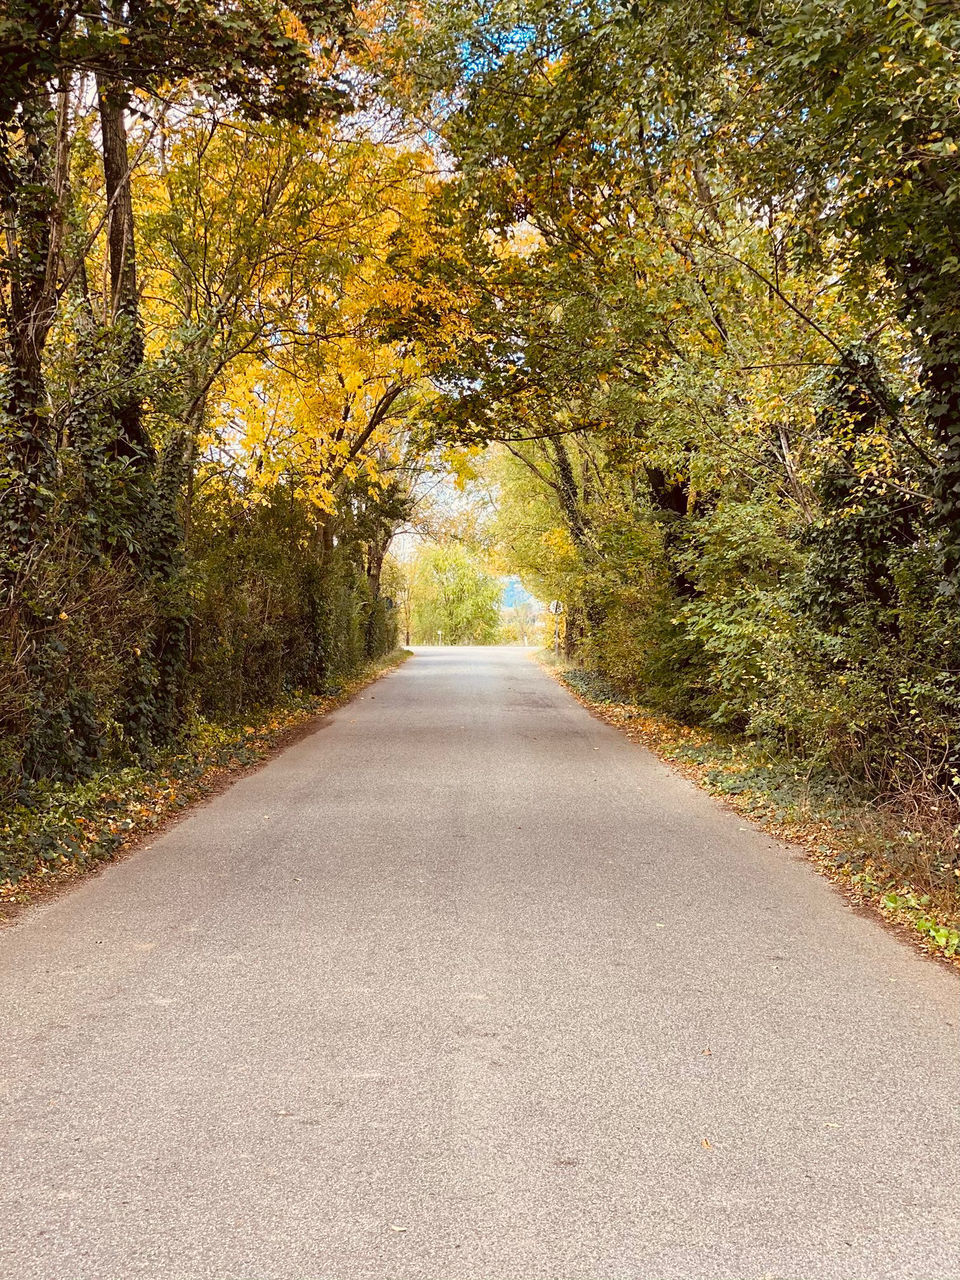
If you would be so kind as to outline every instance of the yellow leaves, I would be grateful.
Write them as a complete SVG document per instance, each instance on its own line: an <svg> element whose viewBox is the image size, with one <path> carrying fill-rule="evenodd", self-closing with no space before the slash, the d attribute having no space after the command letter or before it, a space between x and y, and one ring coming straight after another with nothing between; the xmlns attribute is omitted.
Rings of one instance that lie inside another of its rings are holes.
<svg viewBox="0 0 960 1280"><path fill-rule="evenodd" d="M475 448L460 448L450 447L442 451L442 461L445 468L453 477L455 488L459 491L464 491L470 483L476 479L479 473L472 460L482 451Z"/></svg>
<svg viewBox="0 0 960 1280"><path fill-rule="evenodd" d="M566 526L555 526L543 533L540 540L544 550L559 563L576 558L576 550Z"/></svg>
<svg viewBox="0 0 960 1280"><path fill-rule="evenodd" d="M299 15L288 9L284 9L282 17L286 34L291 38L301 44L308 45L310 41L309 32ZM278 85L278 89L284 87Z"/></svg>
<svg viewBox="0 0 960 1280"><path fill-rule="evenodd" d="M400 375L403 379L408 381L418 376L421 371L421 361L412 355L407 355L401 360L400 369Z"/></svg>
<svg viewBox="0 0 960 1280"><path fill-rule="evenodd" d="M137 171L137 200L148 226L143 255L144 313L151 355L175 346L185 325L198 353L220 363L197 444L210 486L233 489L240 480L244 501L257 505L278 485L287 485L318 509L333 512L354 484L370 498L382 491L385 470L403 466L411 411L423 409L434 393L428 378L430 357L459 347L465 301L451 283L424 284L417 260L441 252L428 199L438 187L435 156L423 149L387 145L356 131L347 136L333 124L299 130L239 123L211 134L203 122L187 122L169 137L163 170L149 157ZM403 329L404 316L432 316L428 350L413 337L395 340L390 329ZM302 26L291 16L289 34L300 40Z"/></svg>

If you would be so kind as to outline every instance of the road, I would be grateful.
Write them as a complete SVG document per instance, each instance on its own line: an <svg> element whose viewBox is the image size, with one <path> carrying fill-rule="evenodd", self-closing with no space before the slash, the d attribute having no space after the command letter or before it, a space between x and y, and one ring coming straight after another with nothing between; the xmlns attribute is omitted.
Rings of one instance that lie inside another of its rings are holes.
<svg viewBox="0 0 960 1280"><path fill-rule="evenodd" d="M958 992L957 978L855 911L793 851L755 830L588 713L518 650L427 649L293 746L136 853L0 932L0 1275L6 1280L785 1280L956 1280L960 1275Z"/></svg>

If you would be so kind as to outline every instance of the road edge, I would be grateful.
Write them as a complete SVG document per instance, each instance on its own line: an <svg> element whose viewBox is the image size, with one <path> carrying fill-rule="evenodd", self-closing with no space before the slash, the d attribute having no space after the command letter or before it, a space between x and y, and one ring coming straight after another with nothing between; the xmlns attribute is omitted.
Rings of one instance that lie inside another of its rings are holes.
<svg viewBox="0 0 960 1280"><path fill-rule="evenodd" d="M660 735L629 727L622 710L632 705L627 702L612 704L591 699L564 678L564 670L539 652L529 655L542 671L563 687L583 708L707 793L724 808L776 840L800 850L806 860L837 889L855 912L866 914L927 959L960 971L960 949L952 935L958 931L934 918L931 923L946 930L953 949L947 951L929 932L918 927L918 918L930 922L912 886L902 886L900 895L890 890L889 883L897 878L892 869L871 863L866 872L853 870L852 860L846 857L840 831L833 829L829 852L824 847L824 819L784 822L749 809L740 797L712 788L706 777L707 768L672 753L669 721L645 712L645 718L657 725ZM904 899L910 893L914 902Z"/></svg>
<svg viewBox="0 0 960 1280"><path fill-rule="evenodd" d="M316 730L326 717L346 705L370 685L391 674L416 655L403 647L368 665L335 694L317 698L302 708L274 710L236 744L242 755L213 764L188 783L172 785L160 770L156 779L157 802L130 821L130 825L119 844L103 850L94 847L89 854L79 858L64 856L52 866L45 866L12 882L0 882L0 929L15 925L29 911L85 882L111 864L131 856L207 802L257 770ZM97 832L87 833L96 845Z"/></svg>

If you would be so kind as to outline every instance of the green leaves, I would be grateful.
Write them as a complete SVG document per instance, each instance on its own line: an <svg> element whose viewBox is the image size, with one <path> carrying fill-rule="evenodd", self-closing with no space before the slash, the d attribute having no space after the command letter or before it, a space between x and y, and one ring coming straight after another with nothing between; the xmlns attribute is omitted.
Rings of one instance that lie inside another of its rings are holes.
<svg viewBox="0 0 960 1280"><path fill-rule="evenodd" d="M417 644L487 644L497 640L499 628L498 603L501 591L500 583L491 575L463 548L454 543L424 548L409 567L411 577L412 639Z"/></svg>

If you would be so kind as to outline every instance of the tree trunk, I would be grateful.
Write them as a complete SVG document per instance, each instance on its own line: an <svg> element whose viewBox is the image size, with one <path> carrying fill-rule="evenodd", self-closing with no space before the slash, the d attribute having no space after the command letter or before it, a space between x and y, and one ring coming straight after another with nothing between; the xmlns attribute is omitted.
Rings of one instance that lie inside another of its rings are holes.
<svg viewBox="0 0 960 1280"><path fill-rule="evenodd" d="M152 463L155 454L143 423L141 395L135 383L144 357L144 343L139 313L130 164L124 115L129 96L121 87L98 75L97 86L106 198L108 203L107 237L111 293L108 321L123 332L124 354L121 366L128 383L117 405L117 432L115 446L117 455Z"/></svg>
<svg viewBox="0 0 960 1280"><path fill-rule="evenodd" d="M562 508L567 521L571 537L578 549L583 550L586 544L586 521L579 498L575 477L568 453L562 441L558 438L553 441L553 460L558 482L558 492Z"/></svg>
<svg viewBox="0 0 960 1280"><path fill-rule="evenodd" d="M566 609L564 614L563 649L565 658L570 662L574 659L577 647L577 631L579 623L579 610L572 606Z"/></svg>
<svg viewBox="0 0 960 1280"><path fill-rule="evenodd" d="M19 158L7 148L0 165L6 252L5 272L8 280L8 300L4 309L10 377L3 407L17 477L7 499L7 535L18 556L36 542L48 505L55 460L42 360L46 342L55 317L69 161L69 92L65 86L59 93L55 119L51 104L41 95L23 107Z"/></svg>

